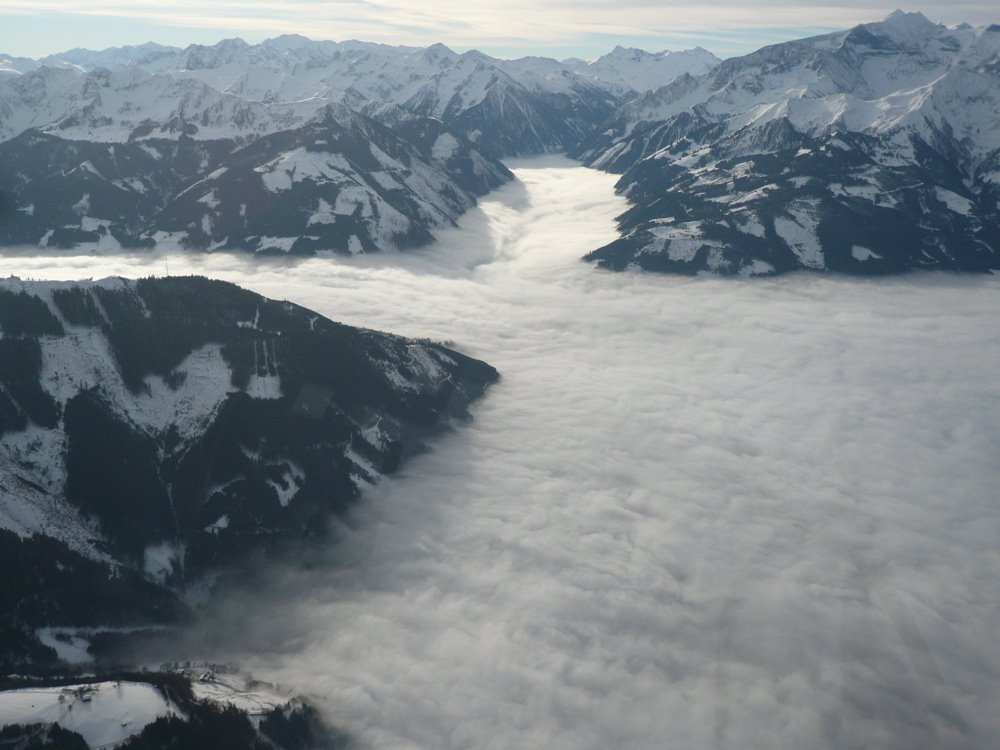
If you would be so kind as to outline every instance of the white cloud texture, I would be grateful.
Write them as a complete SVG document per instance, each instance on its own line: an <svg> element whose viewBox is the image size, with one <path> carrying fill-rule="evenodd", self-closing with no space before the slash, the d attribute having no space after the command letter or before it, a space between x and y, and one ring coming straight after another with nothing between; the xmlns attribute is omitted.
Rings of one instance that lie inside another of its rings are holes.
<svg viewBox="0 0 1000 750"><path fill-rule="evenodd" d="M238 282L274 297L292 299L347 323L442 339L499 367L504 379L473 407L474 418L368 494L327 562L306 570L274 570L269 586L231 595L185 656L240 659L254 673L315 695L330 718L376 748L548 748L983 748L999 737L1000 511L1000 283L992 278L930 274L871 280L800 274L770 280L696 279L596 272L577 258L615 236L613 218L625 205L610 193L615 178L548 157L522 164L517 182L492 194L434 247L402 255L270 264L226 255L170 257L170 272L200 272ZM0 259L0 273L66 278L162 272L165 259L66 257Z"/></svg>
<svg viewBox="0 0 1000 750"><path fill-rule="evenodd" d="M501 4L490 0L325 0L176 0L168 4L157 0L95 0L86 4L70 0L0 0L0 14L65 14L152 23L168 27L207 28L261 37L298 32L314 38L345 39L353 38L396 44L425 45L440 41L459 47L538 49L579 45L596 37L607 39L665 39L675 46L686 39L725 51L731 46L748 44L746 32L760 32L756 38L773 42L795 37L794 29L845 28L861 22L879 20L893 10L895 5L877 5L851 0L829 3L790 3L785 0L764 0L760 2L662 2L658 0L624 0L612 3L602 0L509 0ZM921 10L936 22L984 24L999 20L995 4L976 0L952 3L921 0L907 5L908 10Z"/></svg>

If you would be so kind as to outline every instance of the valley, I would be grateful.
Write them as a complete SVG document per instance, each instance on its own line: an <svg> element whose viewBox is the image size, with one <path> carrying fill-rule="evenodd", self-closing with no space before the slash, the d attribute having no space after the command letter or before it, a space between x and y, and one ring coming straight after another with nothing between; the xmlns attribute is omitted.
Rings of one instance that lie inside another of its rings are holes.
<svg viewBox="0 0 1000 750"><path fill-rule="evenodd" d="M367 492L325 566L266 570L250 591L233 589L210 605L190 640L157 644L158 656L234 658L262 679L293 685L317 702L330 722L376 747L546 746L555 748L650 747L663 739L699 746L763 745L778 740L838 749L878 736L883 747L911 747L933 737L940 747L975 747L998 731L989 704L997 686L991 631L998 591L994 547L1000 533L993 504L997 470L1000 347L995 334L1000 288L992 278L926 273L876 281L800 274L774 279L735 280L602 273L576 261L589 243L613 238L623 199L613 194L614 177L556 156L508 162L518 179L495 192L424 252L339 259L254 259L239 255L25 256L0 259L0 275L79 278L128 275L197 273L237 282L272 298L287 298L342 322L438 339L496 366L504 378L472 409L473 420Z"/></svg>

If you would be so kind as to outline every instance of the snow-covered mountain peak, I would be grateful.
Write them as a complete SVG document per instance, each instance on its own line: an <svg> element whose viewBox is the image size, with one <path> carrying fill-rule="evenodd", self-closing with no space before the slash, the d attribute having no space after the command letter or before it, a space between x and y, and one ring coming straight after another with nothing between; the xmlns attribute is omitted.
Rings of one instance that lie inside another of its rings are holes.
<svg viewBox="0 0 1000 750"><path fill-rule="evenodd" d="M261 43L262 47L283 51L301 50L322 44L300 34L285 34L268 39Z"/></svg>
<svg viewBox="0 0 1000 750"><path fill-rule="evenodd" d="M628 48L618 45L610 52L591 62L568 60L563 63L575 72L605 85L612 86L615 90L624 93L651 91L668 84L684 74L701 75L714 68L721 61L716 56L701 47L677 52L665 51L654 53L634 48Z"/></svg>
<svg viewBox="0 0 1000 750"><path fill-rule="evenodd" d="M603 56L606 59L618 59L635 60L646 57L653 57L655 54L637 48L627 47L620 45L616 45L610 52Z"/></svg>
<svg viewBox="0 0 1000 750"><path fill-rule="evenodd" d="M885 20L834 33L768 46L744 56L726 60L706 75L680 77L667 86L626 103L612 119L613 125L594 137L580 152L594 166L626 171L622 186L637 205L622 219L626 237L591 256L610 267L638 266L666 270L766 273L804 267L870 273L926 267L984 270L997 267L1000 242L996 235L997 186L1000 182L1000 36L982 28L941 26L918 13L897 13Z"/></svg>
<svg viewBox="0 0 1000 750"><path fill-rule="evenodd" d="M922 12L916 11L909 12L897 8L879 23L899 29L914 29L935 28L938 26L930 21Z"/></svg>
<svg viewBox="0 0 1000 750"><path fill-rule="evenodd" d="M920 12L905 12L897 10L882 21L864 24L859 28L878 39L882 43L900 47L912 52L918 52L940 37L943 33L947 35L948 29L942 25L933 23Z"/></svg>
<svg viewBox="0 0 1000 750"><path fill-rule="evenodd" d="M429 59L433 60L441 58L453 59L459 55L446 45L440 42L431 45L424 50L422 55L425 59Z"/></svg>
<svg viewBox="0 0 1000 750"><path fill-rule="evenodd" d="M183 51L183 69L190 70L197 70L217 68L230 63L241 63L252 46L240 38L233 38L223 40L214 45L191 45Z"/></svg>
<svg viewBox="0 0 1000 750"><path fill-rule="evenodd" d="M11 55L0 54L0 76L18 76L26 72L37 69L40 66L38 62L29 58L9 56Z"/></svg>
<svg viewBox="0 0 1000 750"><path fill-rule="evenodd" d="M139 91L132 100L111 107L105 97L98 105L102 125L93 134L114 132L119 139L136 127L136 112L156 125L164 124L163 115L192 124L188 134L198 138L224 136L222 112L238 109L246 114L234 119L229 137L241 138L303 124L325 104L381 102L409 107L419 115L448 116L451 123L487 100L492 101L489 117L502 117L504 101L515 101L525 122L512 122L509 117L497 127L524 132L501 139L495 149L520 152L566 147L585 129L604 119L617 103L614 91L632 91L627 85L612 85L581 74L554 60L542 65L496 59L475 50L459 54L440 43L422 49L354 41L314 41L299 35L283 35L252 46L241 39L228 39L212 45L191 45L186 48L121 48L98 53L77 51L51 58L82 76L97 69L139 68L150 74L199 83L213 91L190 96L182 112L167 111L160 91L156 102ZM17 77L13 61L0 66L12 72L0 78L0 112L13 114L0 120L0 137L13 137L25 127L46 126L72 118L94 119L90 99L82 92L67 98L60 92L5 92L2 79ZM484 124L472 123L484 115L469 115L470 123L457 125L459 132L475 140L475 132L485 133ZM588 124L575 123L565 135L552 130L561 119L588 118ZM40 112L34 103L40 96L52 105ZM557 108L560 114L535 110ZM193 110L199 101L203 110Z"/></svg>

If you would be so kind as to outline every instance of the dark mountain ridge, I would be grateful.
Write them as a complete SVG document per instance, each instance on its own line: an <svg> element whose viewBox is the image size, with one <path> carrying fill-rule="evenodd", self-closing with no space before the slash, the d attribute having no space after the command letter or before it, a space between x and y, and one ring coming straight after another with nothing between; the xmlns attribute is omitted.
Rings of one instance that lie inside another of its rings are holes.
<svg viewBox="0 0 1000 750"><path fill-rule="evenodd" d="M1000 120L1000 36L990 28L936 26L921 15L896 12L882 22L772 46L723 62L703 76L682 76L666 86L628 102L576 152L590 165L623 173L617 187L634 205L619 219L623 237L586 257L612 270L639 269L685 273L760 275L802 269L865 274L895 273L919 268L984 272L1000 268L1000 139L996 125Z"/></svg>
<svg viewBox="0 0 1000 750"><path fill-rule="evenodd" d="M36 629L161 624L182 616L186 608L177 593L211 573L288 540L323 534L330 515L346 513L362 489L393 470L435 432L467 417L466 407L499 377L493 368L443 346L340 325L291 303L272 301L224 282L177 277L134 281L115 279L89 283L1 282L0 287L0 495L0 550L12 573L1 588L5 663L53 657L33 639Z"/></svg>

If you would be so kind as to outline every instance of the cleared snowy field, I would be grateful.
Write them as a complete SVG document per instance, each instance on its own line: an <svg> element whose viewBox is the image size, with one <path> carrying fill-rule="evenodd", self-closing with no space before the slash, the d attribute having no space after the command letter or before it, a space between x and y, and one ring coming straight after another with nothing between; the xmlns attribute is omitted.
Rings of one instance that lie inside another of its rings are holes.
<svg viewBox="0 0 1000 750"><path fill-rule="evenodd" d="M178 709L150 684L131 682L99 682L88 686L37 688L0 692L0 727L9 723L57 723L66 729L79 733L92 749L109 748L140 732L145 726L161 716L181 713Z"/></svg>
<svg viewBox="0 0 1000 750"><path fill-rule="evenodd" d="M381 748L949 748L987 748L1000 736L1000 648L1000 326L1000 280L932 274L869 281L798 273L775 280L694 279L596 272L577 258L615 237L613 217L626 207L612 192L614 177L548 157L514 164L520 181L494 193L430 248L405 255L279 263L229 256L3 258L0 274L65 278L164 273L205 273L304 304L342 322L446 340L500 368L504 378L474 409L475 419L371 492L327 570L276 571L271 590L232 594L185 652L185 658L236 658L255 675L318 695L333 721Z"/></svg>

